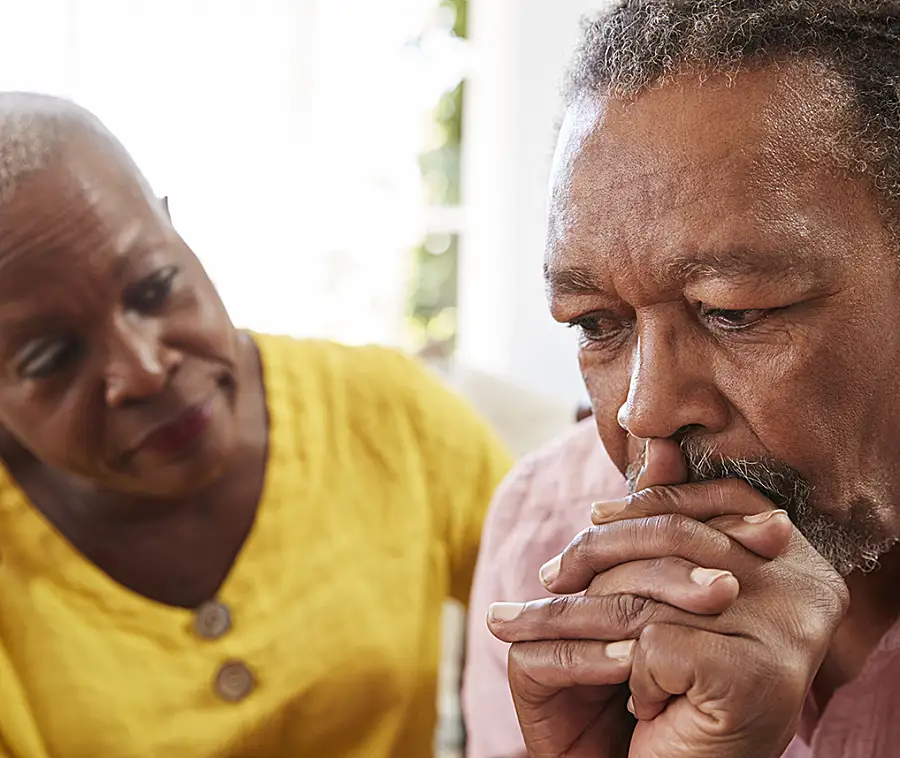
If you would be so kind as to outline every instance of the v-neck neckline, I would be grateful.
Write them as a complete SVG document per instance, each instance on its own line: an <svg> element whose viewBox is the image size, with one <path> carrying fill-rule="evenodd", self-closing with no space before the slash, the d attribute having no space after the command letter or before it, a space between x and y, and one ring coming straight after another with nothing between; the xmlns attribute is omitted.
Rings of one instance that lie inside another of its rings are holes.
<svg viewBox="0 0 900 758"><path fill-rule="evenodd" d="M0 522L4 521L15 536L13 545L0 547L0 554L12 549L37 569L36 574L89 602L90 606L117 618L120 623L127 624L130 618L146 632L156 626L160 632L192 624L195 610L153 600L121 584L85 556L34 506L29 496L4 465L0 462ZM243 567L256 561L270 524L278 505L272 494L280 491L285 462L293 456L289 448L293 436L282 427L287 421L279 411L288 403L290 393L280 351L270 348L270 336L251 334L259 355L268 421L268 447L262 486L253 524L216 594L216 599L232 607L252 600L242 579Z"/></svg>

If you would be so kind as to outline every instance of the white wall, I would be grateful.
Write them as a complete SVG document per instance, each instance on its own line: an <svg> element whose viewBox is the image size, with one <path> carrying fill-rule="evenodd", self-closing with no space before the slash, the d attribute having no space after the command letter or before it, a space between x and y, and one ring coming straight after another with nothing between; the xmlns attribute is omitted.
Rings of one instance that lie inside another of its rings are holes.
<svg viewBox="0 0 900 758"><path fill-rule="evenodd" d="M157 192L168 195L174 223L208 269L236 323L256 330L331 337L352 342L401 342L405 334L406 291L411 248L421 239L425 222L417 155L431 132L429 114L441 92L458 81L457 54L444 34L427 37L420 49L407 43L420 32L439 0L141 0L0 0L0 27L6 32L0 51L0 90L35 90L71 97L95 112L124 143Z"/></svg>
<svg viewBox="0 0 900 758"><path fill-rule="evenodd" d="M461 259L460 300L460 359L465 365L506 376L521 385L572 404L585 396L577 368L574 335L551 320L544 299L542 273L547 185L555 126L561 114L559 93L562 75L578 37L580 17L603 6L603 0L472 0L470 14L474 58L472 76L467 92L465 133L464 198L468 213Z"/></svg>

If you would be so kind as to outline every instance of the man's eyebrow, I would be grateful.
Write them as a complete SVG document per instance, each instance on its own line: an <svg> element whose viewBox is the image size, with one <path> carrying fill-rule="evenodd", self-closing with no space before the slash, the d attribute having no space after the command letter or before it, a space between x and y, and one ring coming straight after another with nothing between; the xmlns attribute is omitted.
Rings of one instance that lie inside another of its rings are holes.
<svg viewBox="0 0 900 758"><path fill-rule="evenodd" d="M762 251L747 247L733 247L724 250L716 251L705 251L687 255L681 255L667 262L662 273L667 280L694 282L706 279L734 279L748 277L767 277L789 275L815 275L822 266L822 261L814 262L802 254L795 251L780 250L776 252Z"/></svg>
<svg viewBox="0 0 900 758"><path fill-rule="evenodd" d="M547 288L555 295L591 295L603 290L604 288L602 283L591 269L580 267L551 268L548 263L544 263L544 277Z"/></svg>
<svg viewBox="0 0 900 758"><path fill-rule="evenodd" d="M660 274L665 281L693 283L707 279L737 279L749 277L779 277L787 275L819 280L822 273L822 261L814 262L805 256L796 252L762 252L749 248L741 247L718 251L709 251L693 254L680 255L666 262ZM592 295L605 290L605 282L590 267L578 266L555 268L545 263L544 270L545 281L549 291L558 296Z"/></svg>

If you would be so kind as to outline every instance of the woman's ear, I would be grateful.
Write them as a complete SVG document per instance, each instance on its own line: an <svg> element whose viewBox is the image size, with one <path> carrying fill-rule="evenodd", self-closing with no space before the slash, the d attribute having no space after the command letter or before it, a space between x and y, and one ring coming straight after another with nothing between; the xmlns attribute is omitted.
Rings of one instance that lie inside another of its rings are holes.
<svg viewBox="0 0 900 758"><path fill-rule="evenodd" d="M160 200L161 205L167 217L171 220L171 216L169 211L168 200L168 196L163 196Z"/></svg>

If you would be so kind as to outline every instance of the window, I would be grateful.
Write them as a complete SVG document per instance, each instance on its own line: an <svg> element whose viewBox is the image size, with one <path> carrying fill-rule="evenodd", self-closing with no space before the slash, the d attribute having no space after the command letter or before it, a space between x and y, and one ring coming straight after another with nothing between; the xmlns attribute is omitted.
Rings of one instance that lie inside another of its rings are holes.
<svg viewBox="0 0 900 758"><path fill-rule="evenodd" d="M0 20L11 33L0 53L0 89L30 89L68 96L94 111L126 145L158 193L168 195L174 223L205 264L238 325L266 331L337 338L351 342L379 341L419 348L435 336L452 341L454 330L456 240L461 228L458 206L459 92L463 64L465 15L463 3L444 0L128 0L37 0L27 3L0 0Z"/></svg>
<svg viewBox="0 0 900 758"><path fill-rule="evenodd" d="M462 133L464 93L464 66L456 69L456 82L441 95L435 108L427 146L419 157L426 205L424 240L415 248L414 273L410 289L410 324L412 331L411 341L428 357L439 361L448 359L455 349L457 326L459 248L464 225L464 216L461 200ZM442 0L432 17L432 24L425 33L457 45L464 52L467 33L467 0Z"/></svg>

